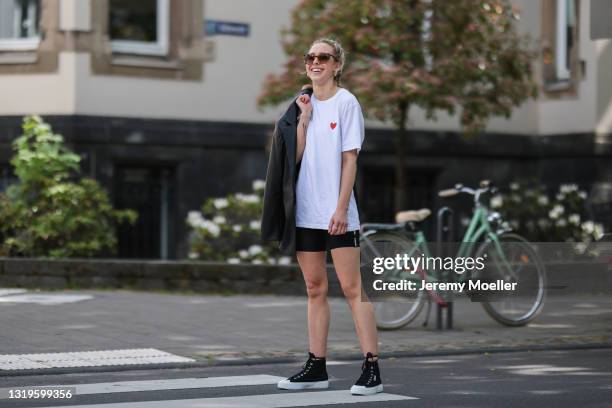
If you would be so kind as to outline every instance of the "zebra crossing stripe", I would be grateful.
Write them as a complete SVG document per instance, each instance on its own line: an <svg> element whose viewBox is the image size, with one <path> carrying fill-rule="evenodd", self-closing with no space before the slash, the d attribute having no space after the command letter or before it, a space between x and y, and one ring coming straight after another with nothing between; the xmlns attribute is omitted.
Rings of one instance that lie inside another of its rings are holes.
<svg viewBox="0 0 612 408"><path fill-rule="evenodd" d="M26 291L26 289L16 288L0 288L0 296L4 296L18 294L25 293Z"/></svg>
<svg viewBox="0 0 612 408"><path fill-rule="evenodd" d="M368 396L353 396L348 389L336 391L288 392L271 394L251 395L235 397L227 397L148 401L79 405L70 405L70 408L165 408L169 407L176 408L277 408L302 407L319 405L354 404L368 402L376 402L410 400L415 400L419 398L395 394L381 393Z"/></svg>
<svg viewBox="0 0 612 408"><path fill-rule="evenodd" d="M331 361L327 361L326 364L328 366L345 365L351 364L355 362L344 361L340 361L330 360Z"/></svg>
<svg viewBox="0 0 612 408"><path fill-rule="evenodd" d="M0 303L33 303L43 305L55 305L69 303L73 303L92 299L95 297L91 295L68 294L38 293L21 293L15 292L15 294L6 294L0 297Z"/></svg>
<svg viewBox="0 0 612 408"><path fill-rule="evenodd" d="M11 389L22 388L28 389L45 388L63 388L76 387L75 395L107 394L113 393L172 390L200 388L208 388L225 387L275 384L285 378L275 376L263 375L234 376L199 378L188 378L134 381L114 382L83 384L61 385L30 386L26 387L11 387ZM8 398L8 392L9 388L0 388L0 398Z"/></svg>
<svg viewBox="0 0 612 408"><path fill-rule="evenodd" d="M57 367L81 367L98 366L121 365L129 365L194 362L194 359L176 355L152 348L139 349L97 350L91 351L47 353L0 355L0 370L16 370L37 369Z"/></svg>

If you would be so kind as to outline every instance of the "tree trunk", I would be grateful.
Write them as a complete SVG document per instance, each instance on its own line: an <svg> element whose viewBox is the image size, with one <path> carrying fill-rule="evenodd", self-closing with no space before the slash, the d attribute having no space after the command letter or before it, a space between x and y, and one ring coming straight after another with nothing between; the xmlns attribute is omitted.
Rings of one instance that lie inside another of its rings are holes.
<svg viewBox="0 0 612 408"><path fill-rule="evenodd" d="M405 197L406 195L405 188L406 190L405 169L406 141L407 137L406 122L409 108L408 103L404 102L399 103L400 116L397 139L396 138L395 189L395 212L405 210L406 201Z"/></svg>

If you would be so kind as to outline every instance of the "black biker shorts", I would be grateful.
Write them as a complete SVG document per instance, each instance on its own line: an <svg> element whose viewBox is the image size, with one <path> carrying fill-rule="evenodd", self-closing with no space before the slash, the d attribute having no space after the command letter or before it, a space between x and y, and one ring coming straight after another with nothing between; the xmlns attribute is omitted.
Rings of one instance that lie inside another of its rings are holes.
<svg viewBox="0 0 612 408"><path fill-rule="evenodd" d="M341 235L330 235L327 230L296 227L296 251L301 251L316 252L330 250L343 247L359 247L359 230L349 231Z"/></svg>

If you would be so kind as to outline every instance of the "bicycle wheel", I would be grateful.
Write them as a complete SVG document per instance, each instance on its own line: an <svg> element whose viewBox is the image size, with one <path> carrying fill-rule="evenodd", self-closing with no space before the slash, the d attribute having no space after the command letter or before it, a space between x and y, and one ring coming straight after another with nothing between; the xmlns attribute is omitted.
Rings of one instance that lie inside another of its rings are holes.
<svg viewBox="0 0 612 408"><path fill-rule="evenodd" d="M365 285L370 285L370 278L382 280L384 282L399 282L403 280L410 280L415 282L416 288L420 288L421 275L411 275L402 269L385 270L382 274L373 276L374 259L381 257L386 258L390 257L395 258L397 254L402 255L408 253L414 248L414 244L405 237L398 234L383 232L361 237L361 270ZM409 290L393 292L387 290L383 293L375 293L372 300L378 329L396 329L404 326L411 322L418 314L423 306L425 294L420 290ZM373 289L365 290L373 294Z"/></svg>
<svg viewBox="0 0 612 408"><path fill-rule="evenodd" d="M496 283L500 280L511 283L516 283L516 289L487 295L482 303L483 308L494 319L500 323L509 326L523 326L536 317L542 309L546 294L546 277L544 265L537 253L527 240L516 234L508 233L498 236L502 254L492 240L482 244L476 253L476 257L485 257L484 268L479 272L478 276L481 282L492 282Z"/></svg>

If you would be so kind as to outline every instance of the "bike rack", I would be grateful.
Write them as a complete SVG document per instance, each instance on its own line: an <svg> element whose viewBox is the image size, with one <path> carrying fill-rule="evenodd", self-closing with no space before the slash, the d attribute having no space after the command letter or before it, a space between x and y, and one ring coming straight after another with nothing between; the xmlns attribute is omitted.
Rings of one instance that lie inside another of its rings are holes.
<svg viewBox="0 0 612 408"><path fill-rule="evenodd" d="M448 246L444 247L443 242L451 243L454 236L454 213L452 209L448 207L441 207L437 213L436 249L436 255L443 257L452 255L444 252L450 252ZM449 291L449 299L445 305L437 304L436 327L439 331L443 329L443 309L446 309L446 329L453 329L453 309L452 292ZM454 280L454 271L440 271L440 278L444 278L445 281L450 282ZM428 306L428 316L429 314L429 304Z"/></svg>

